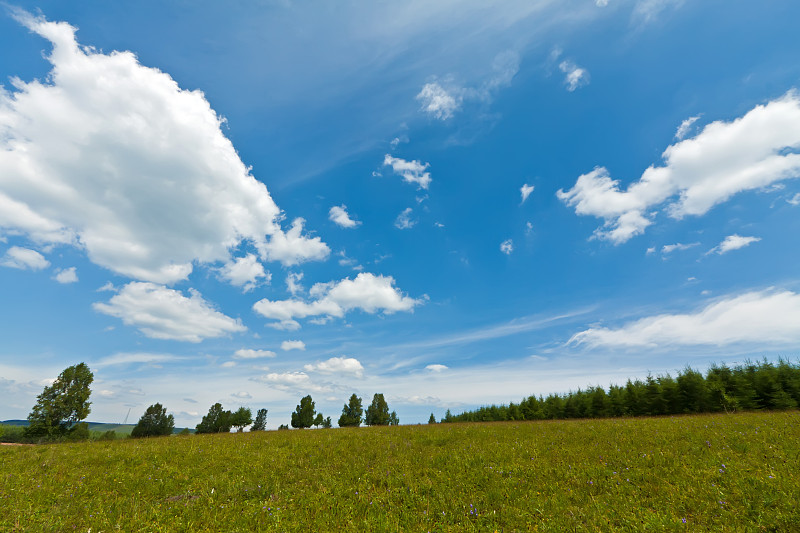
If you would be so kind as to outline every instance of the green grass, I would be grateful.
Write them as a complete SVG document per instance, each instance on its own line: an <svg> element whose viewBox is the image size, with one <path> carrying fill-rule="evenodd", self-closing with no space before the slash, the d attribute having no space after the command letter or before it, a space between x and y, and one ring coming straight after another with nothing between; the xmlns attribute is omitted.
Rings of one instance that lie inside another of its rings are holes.
<svg viewBox="0 0 800 533"><path fill-rule="evenodd" d="M211 435L0 448L0 531L9 531L327 531L800 531L800 412L791 411L659 418L414 426Z"/></svg>

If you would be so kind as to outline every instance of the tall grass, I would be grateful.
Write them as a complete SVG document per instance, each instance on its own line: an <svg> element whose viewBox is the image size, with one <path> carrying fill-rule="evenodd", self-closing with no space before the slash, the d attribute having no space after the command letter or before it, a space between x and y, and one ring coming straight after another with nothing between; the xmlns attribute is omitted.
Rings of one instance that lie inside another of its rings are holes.
<svg viewBox="0 0 800 533"><path fill-rule="evenodd" d="M0 531L432 531L694 531L706 529L732 531L797 531L800 520L800 413L796 411L649 418L434 425L246 433L0 448Z"/></svg>

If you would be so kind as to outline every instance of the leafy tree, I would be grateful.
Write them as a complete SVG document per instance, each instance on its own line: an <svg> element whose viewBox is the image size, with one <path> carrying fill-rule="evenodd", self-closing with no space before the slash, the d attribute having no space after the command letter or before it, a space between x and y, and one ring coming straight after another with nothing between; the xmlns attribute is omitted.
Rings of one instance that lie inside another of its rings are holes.
<svg viewBox="0 0 800 533"><path fill-rule="evenodd" d="M324 423L324 419L322 413L317 413L317 414L314 420L313 425L318 428Z"/></svg>
<svg viewBox="0 0 800 533"><path fill-rule="evenodd" d="M310 395L307 395L301 399L300 403L291 417L291 426L297 428L309 428L314 424L315 414L316 414L315 405Z"/></svg>
<svg viewBox="0 0 800 533"><path fill-rule="evenodd" d="M363 415L362 400L356 394L352 394L348 404L344 405L341 416L338 421L339 427L357 427L361 424Z"/></svg>
<svg viewBox="0 0 800 533"><path fill-rule="evenodd" d="M191 432L188 427L187 428L183 428L178 434L180 436L190 436L191 434Z"/></svg>
<svg viewBox="0 0 800 533"><path fill-rule="evenodd" d="M285 424L280 424L278 428L279 431L285 430L289 430L289 426Z"/></svg>
<svg viewBox="0 0 800 533"><path fill-rule="evenodd" d="M432 412L429 418L428 423L429 424L437 424L436 419L433 413Z"/></svg>
<svg viewBox="0 0 800 533"><path fill-rule="evenodd" d="M238 432L243 432L244 427L249 425L253 423L252 413L250 409L245 407L240 407L237 411L232 414L230 420L230 425L236 428Z"/></svg>
<svg viewBox="0 0 800 533"><path fill-rule="evenodd" d="M171 435L174 428L174 418L172 414L168 415L166 409L160 403L156 403L147 408L145 412L131 432L131 436L135 438L141 437L160 436Z"/></svg>
<svg viewBox="0 0 800 533"><path fill-rule="evenodd" d="M328 429L332 427L332 423L330 415L329 417L326 417L322 424L322 427Z"/></svg>
<svg viewBox="0 0 800 533"><path fill-rule="evenodd" d="M220 403L216 403L210 408L208 413L196 427L196 433L226 433L230 431L232 414L230 411L225 411Z"/></svg>
<svg viewBox="0 0 800 533"><path fill-rule="evenodd" d="M371 405L366 410L365 422L367 426L388 425L390 421L390 416L388 406L384 398L383 394L376 393L373 398Z"/></svg>
<svg viewBox="0 0 800 533"><path fill-rule="evenodd" d="M84 362L65 369L51 385L44 388L43 392L37 397L37 402L28 417L29 425L25 430L25 437L52 439L64 437L71 433L84 433L76 423L88 417L91 404L88 400L91 393L90 386L93 380L93 374Z"/></svg>
<svg viewBox="0 0 800 533"><path fill-rule="evenodd" d="M399 419L395 411L392 411L389 418L389 425L391 425L395 426L399 425Z"/></svg>
<svg viewBox="0 0 800 533"><path fill-rule="evenodd" d="M250 430L251 431L264 431L266 428L267 409L259 409L256 416L255 420Z"/></svg>

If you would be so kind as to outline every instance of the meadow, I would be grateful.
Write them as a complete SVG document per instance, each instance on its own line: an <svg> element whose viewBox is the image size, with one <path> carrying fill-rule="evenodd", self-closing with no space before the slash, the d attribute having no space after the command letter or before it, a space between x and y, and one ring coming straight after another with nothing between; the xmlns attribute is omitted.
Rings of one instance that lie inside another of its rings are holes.
<svg viewBox="0 0 800 533"><path fill-rule="evenodd" d="M99 532L124 531L701 531L799 531L800 522L800 411L786 411L643 418L426 425L181 436L25 446L0 446L0 531L65 531Z"/></svg>

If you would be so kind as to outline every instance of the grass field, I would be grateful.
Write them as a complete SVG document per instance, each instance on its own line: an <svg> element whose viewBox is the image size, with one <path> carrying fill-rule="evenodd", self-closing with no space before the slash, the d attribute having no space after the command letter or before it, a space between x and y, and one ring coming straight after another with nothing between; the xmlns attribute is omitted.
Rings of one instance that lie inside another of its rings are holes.
<svg viewBox="0 0 800 533"><path fill-rule="evenodd" d="M0 531L150 531L699 531L800 531L800 411L648 418L477 424L455 424L190 436L0 448Z"/></svg>

